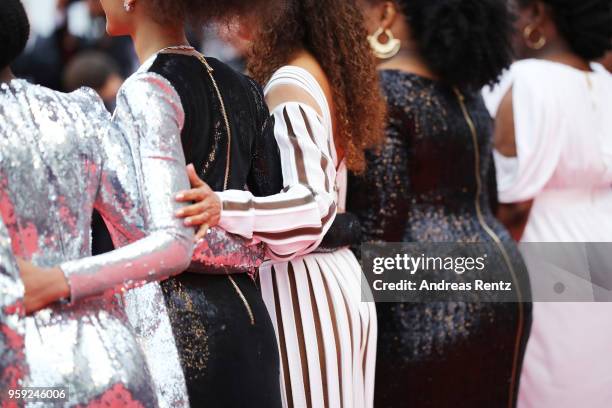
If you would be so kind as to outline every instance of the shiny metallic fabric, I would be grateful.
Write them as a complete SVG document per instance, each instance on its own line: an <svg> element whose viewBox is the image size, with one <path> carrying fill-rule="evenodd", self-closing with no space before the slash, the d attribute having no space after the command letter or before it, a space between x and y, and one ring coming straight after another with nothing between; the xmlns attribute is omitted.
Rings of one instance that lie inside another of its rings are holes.
<svg viewBox="0 0 612 408"><path fill-rule="evenodd" d="M137 169L127 140L112 127L100 99L91 90L81 90L69 95L58 93L18 80L0 86L0 212L11 237L13 253L45 268L90 255L90 226L93 207L97 207L107 220L123 226L122 235L142 237L145 215L138 204L140 194L136 174ZM22 385L41 387L70 387L70 397L67 405L105 403L117 406L135 402L148 407L157 405L156 397L143 354L128 322L120 296L107 290L149 278L148 274L129 276L137 260L148 254L152 262L156 260L152 253L154 249L147 247L138 252L133 249L116 254L111 267L105 262L82 269L99 287L93 287L80 277L78 268L65 267L72 291L72 304L58 303L25 319L25 352L29 373Z"/></svg>
<svg viewBox="0 0 612 408"><path fill-rule="evenodd" d="M184 117L180 98L170 83L158 75L146 71L155 57L151 57L150 62L145 62L139 71L127 80L119 92L116 109L113 120L132 144L138 145L138 141L149 140L154 136L161 151L153 154L176 159L184 157L180 138ZM158 283L150 283L143 287L130 290L125 294L126 308L130 321L136 332L153 377L160 407L184 407L189 405L184 375L181 366L163 294ZM226 273L225 266L240 265L243 272L254 272L264 257L263 248L259 246L246 247L244 240L214 228L198 245L190 269L202 274L213 274ZM172 208L159 208L152 217L154 221L168 219L168 225L176 225L182 222L173 215L177 208L174 202L174 194L189 187L179 182L166 179L154 168L143 169L141 186L148 194L163 193L165 198L159 200L165 203L170 199ZM184 164L179 171L185 176ZM171 253L165 255L170 259Z"/></svg>
<svg viewBox="0 0 612 408"><path fill-rule="evenodd" d="M188 270L190 272L208 274L233 274L246 273L253 277L265 258L265 250L262 243L252 244L247 240L239 236L231 234L220 228L216 227L210 229L204 239L200 240L195 247L191 265Z"/></svg>
<svg viewBox="0 0 612 408"><path fill-rule="evenodd" d="M24 289L20 279L18 268L12 253L11 242L7 230L0 219L0 390L4 391L19 387L27 373L27 367L24 352L25 326L23 300Z"/></svg>

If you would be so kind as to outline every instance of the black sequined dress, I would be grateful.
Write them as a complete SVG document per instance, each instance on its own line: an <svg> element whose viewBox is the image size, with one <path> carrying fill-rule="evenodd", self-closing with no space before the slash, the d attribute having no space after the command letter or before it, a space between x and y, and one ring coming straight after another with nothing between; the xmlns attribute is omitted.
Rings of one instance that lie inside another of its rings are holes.
<svg viewBox="0 0 612 408"><path fill-rule="evenodd" d="M256 282L246 273L230 276L197 274L187 272L161 283L181 362L185 375L191 407L280 407L279 356L274 329ZM231 147L228 188L242 190L247 187L255 196L266 196L282 191L282 177L279 152L273 132L273 122L264 101L261 88L252 80L238 73L215 59L207 58L207 62L214 70L213 75L223 98L231 131ZM199 176L216 192L224 189L227 159L228 137L219 99L212 81L203 63L196 56L171 53L159 53L147 69L166 78L179 94L185 115L185 122L181 136L187 163L193 163Z"/></svg>
<svg viewBox="0 0 612 408"><path fill-rule="evenodd" d="M386 141L379 152L368 154L368 171L364 177L353 176L349 181L348 211L355 213L361 221L364 242L493 242L484 222L510 255L512 267L524 299L529 299L529 285L526 269L509 235L495 219L489 202L492 150L492 121L479 95L465 94L465 105L476 127L479 154L476 160L474 139L453 89L435 81L400 71L381 71L382 88L388 101L389 117ZM375 398L375 407L446 408L505 408L515 406L521 365L531 320L531 303L484 303L441 302L437 303L377 303L379 327ZM512 281L510 268L505 267L493 272L495 278ZM482 219L477 212L477 183L480 178L483 192L478 198Z"/></svg>

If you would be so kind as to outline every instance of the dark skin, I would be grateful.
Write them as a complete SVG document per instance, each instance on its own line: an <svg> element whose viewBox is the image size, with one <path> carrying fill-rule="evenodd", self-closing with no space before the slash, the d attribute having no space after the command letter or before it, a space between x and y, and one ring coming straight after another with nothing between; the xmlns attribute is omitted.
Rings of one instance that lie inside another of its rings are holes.
<svg viewBox="0 0 612 408"><path fill-rule="evenodd" d="M612 72L612 51L609 51L600 62L605 66L608 71Z"/></svg>
<svg viewBox="0 0 612 408"><path fill-rule="evenodd" d="M3 68L0 72L0 83L6 83L15 78L10 68L6 67L7 68Z"/></svg>
<svg viewBox="0 0 612 408"><path fill-rule="evenodd" d="M539 0L526 7L517 7L519 17L516 23L517 33L515 40L515 48L519 59L531 58L540 59L567 65L578 70L586 72L591 72L589 62L572 52L567 42L560 34L554 22L550 7ZM515 137L515 130L512 89L511 88L501 101L496 117L495 130L495 149L505 157L517 157L517 151ZM497 216L517 241L521 239L533 204L533 199L525 202L508 204L500 204ZM532 28L532 36L527 40L524 35L525 30L528 26ZM539 49L535 49L534 44L538 42L541 38L545 38L545 44Z"/></svg>
<svg viewBox="0 0 612 408"><path fill-rule="evenodd" d="M379 60L378 69L398 70L407 72L431 79L436 79L435 75L429 68L419 53L417 45L411 37L410 30L406 17L393 1L382 1L360 0L359 5L363 11L368 32L373 33L379 28L392 31L393 37L401 41L401 48L397 55L387 60ZM384 37L379 40L384 43Z"/></svg>

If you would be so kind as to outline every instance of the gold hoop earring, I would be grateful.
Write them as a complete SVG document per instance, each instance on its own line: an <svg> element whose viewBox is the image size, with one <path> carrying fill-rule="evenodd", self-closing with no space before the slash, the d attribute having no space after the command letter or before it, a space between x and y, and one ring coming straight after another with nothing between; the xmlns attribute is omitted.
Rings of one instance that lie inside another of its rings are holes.
<svg viewBox="0 0 612 408"><path fill-rule="evenodd" d="M384 29L380 27L371 35L367 37L369 43L376 57L380 59L389 59L393 57L400 51L401 45L401 41L395 38L392 33L389 29ZM380 38L383 34L387 37L387 41L384 43L380 43Z"/></svg>
<svg viewBox="0 0 612 408"><path fill-rule="evenodd" d="M129 12L133 11L134 7L135 0L124 0L124 7L125 11L129 13Z"/></svg>
<svg viewBox="0 0 612 408"><path fill-rule="evenodd" d="M531 25L527 25L523 32L524 41L528 47L534 50L539 50L543 48L547 43L547 39L542 33L538 32L539 36L538 40L533 42L532 35L536 32L537 28Z"/></svg>

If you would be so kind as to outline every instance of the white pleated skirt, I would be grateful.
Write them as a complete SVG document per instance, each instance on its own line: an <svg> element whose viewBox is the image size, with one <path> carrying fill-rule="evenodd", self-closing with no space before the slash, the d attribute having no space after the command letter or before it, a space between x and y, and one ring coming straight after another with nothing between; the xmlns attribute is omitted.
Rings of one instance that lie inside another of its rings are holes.
<svg viewBox="0 0 612 408"><path fill-rule="evenodd" d="M275 327L281 358L281 380L284 407L325 407L368 408L373 406L377 329L375 303L362 301L372 297L368 291L362 296L361 267L353 254L347 247L330 253L314 253L287 263L267 263L260 268L260 278L263 297Z"/></svg>

